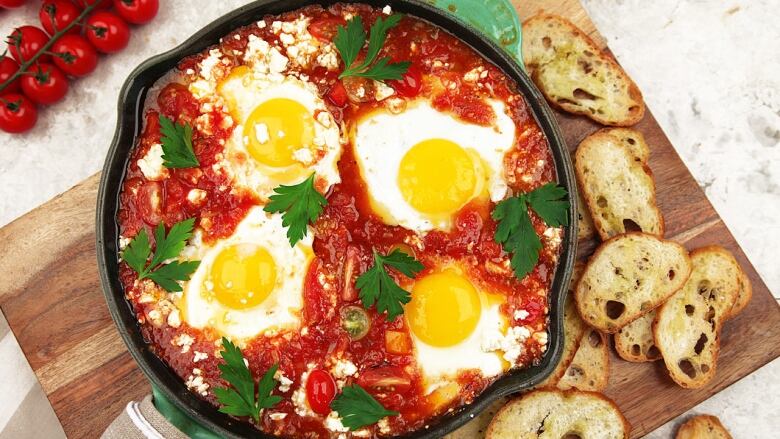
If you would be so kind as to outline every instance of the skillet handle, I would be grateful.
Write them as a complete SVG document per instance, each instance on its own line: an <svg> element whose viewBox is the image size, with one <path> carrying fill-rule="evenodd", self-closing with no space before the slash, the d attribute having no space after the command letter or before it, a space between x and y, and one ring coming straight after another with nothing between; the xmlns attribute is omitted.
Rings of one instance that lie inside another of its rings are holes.
<svg viewBox="0 0 780 439"><path fill-rule="evenodd" d="M461 21L475 28L487 36L511 55L514 60L525 70L524 64L522 60L522 27L515 8L510 0L433 0L433 4L447 13L454 16Z"/></svg>
<svg viewBox="0 0 780 439"><path fill-rule="evenodd" d="M189 437L195 439L221 439L221 437L202 426L188 415L179 409L170 401L164 395L153 383L152 385L153 403L156 409L172 424L178 429Z"/></svg>

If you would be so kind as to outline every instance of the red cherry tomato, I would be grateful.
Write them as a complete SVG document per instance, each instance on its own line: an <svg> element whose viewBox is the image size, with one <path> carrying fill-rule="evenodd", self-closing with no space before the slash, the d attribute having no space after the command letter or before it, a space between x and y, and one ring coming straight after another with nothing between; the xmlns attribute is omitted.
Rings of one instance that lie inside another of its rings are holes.
<svg viewBox="0 0 780 439"><path fill-rule="evenodd" d="M19 7L25 4L27 0L0 0L0 7L8 9L11 9Z"/></svg>
<svg viewBox="0 0 780 439"><path fill-rule="evenodd" d="M67 94L68 88L68 81L64 74L57 68L51 64L41 63L31 67L21 80L21 88L25 95L38 104L52 104L60 100Z"/></svg>
<svg viewBox="0 0 780 439"><path fill-rule="evenodd" d="M330 404L334 398L336 393L336 383L332 376L326 371L319 369L315 369L309 375L306 385L306 392L309 405L316 414L327 415L330 411Z"/></svg>
<svg viewBox="0 0 780 439"><path fill-rule="evenodd" d="M145 24L152 20L157 14L159 7L159 0L113 0L114 7L117 13L126 21L133 24Z"/></svg>
<svg viewBox="0 0 780 439"><path fill-rule="evenodd" d="M18 63L8 56L1 55L0 58L0 85L4 84L4 83L18 71L19 67ZM19 90L19 78L17 78L2 90L3 93L18 92Z"/></svg>
<svg viewBox="0 0 780 439"><path fill-rule="evenodd" d="M136 197L136 206L140 213L142 218L148 225L155 226L162 220L162 185L156 181L147 181L138 190Z"/></svg>
<svg viewBox="0 0 780 439"><path fill-rule="evenodd" d="M19 133L24 132L32 128L37 121L37 110L34 104L28 98L23 95L15 93L9 93L0 97L0 129L9 133Z"/></svg>
<svg viewBox="0 0 780 439"><path fill-rule="evenodd" d="M337 81L328 91L326 95L331 102L338 107L343 107L348 103L348 98L346 89L341 81Z"/></svg>
<svg viewBox="0 0 780 439"><path fill-rule="evenodd" d="M111 6L111 0L76 0L76 4L82 8L82 9L89 5L95 4L96 3L100 3L96 7L96 9L109 9Z"/></svg>
<svg viewBox="0 0 780 439"><path fill-rule="evenodd" d="M44 29L49 35L53 35L58 31L63 29L68 25L77 19L81 11L69 0L45 0L43 3L39 12L39 18ZM69 30L69 33L79 34L81 30L80 26L76 25Z"/></svg>
<svg viewBox="0 0 780 439"><path fill-rule="evenodd" d="M78 35L63 35L52 47L54 64L65 73L72 76L77 77L85 76L95 70L98 62L98 54L86 39Z"/></svg>
<svg viewBox="0 0 780 439"><path fill-rule="evenodd" d="M15 29L7 39L8 49L12 57L21 64L23 61L30 60L35 54L39 52L42 48L49 40L49 36L42 30L33 26L22 26ZM47 55L43 55L37 59L42 62L48 61L50 57Z"/></svg>
<svg viewBox="0 0 780 439"><path fill-rule="evenodd" d="M414 65L410 65L407 71L400 80L391 80L387 82L400 96L409 97L414 97L418 95L422 86L422 75L419 69L417 69Z"/></svg>
<svg viewBox="0 0 780 439"><path fill-rule="evenodd" d="M129 41L130 35L130 30L128 25L117 15L111 12L105 11L97 11L88 18L86 24L86 36L90 43L99 51L105 53L114 53L120 51L126 47Z"/></svg>
<svg viewBox="0 0 780 439"><path fill-rule="evenodd" d="M333 40L337 33L338 26L345 24L345 20L341 17L333 16L328 16L315 19L308 25L308 32L320 40L329 42Z"/></svg>

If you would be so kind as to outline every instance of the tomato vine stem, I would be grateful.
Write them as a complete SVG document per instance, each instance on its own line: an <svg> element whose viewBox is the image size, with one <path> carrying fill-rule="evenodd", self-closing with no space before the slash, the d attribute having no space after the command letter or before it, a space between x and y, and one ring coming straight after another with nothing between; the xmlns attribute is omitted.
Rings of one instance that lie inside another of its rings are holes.
<svg viewBox="0 0 780 439"><path fill-rule="evenodd" d="M20 77L37 61L39 57L47 53L52 46L63 36L69 32L75 25L80 25L83 20L87 16L98 6L100 2L96 2L87 5L77 18L54 34L44 46L28 60L23 59L17 72L0 85L0 94L15 80ZM16 46L21 59L21 52L20 48L21 42L21 37Z"/></svg>

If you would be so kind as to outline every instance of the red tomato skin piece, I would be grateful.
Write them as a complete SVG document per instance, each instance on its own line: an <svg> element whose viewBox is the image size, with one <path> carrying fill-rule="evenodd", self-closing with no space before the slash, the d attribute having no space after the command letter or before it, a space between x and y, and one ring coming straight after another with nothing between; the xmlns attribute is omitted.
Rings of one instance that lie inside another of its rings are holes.
<svg viewBox="0 0 780 439"><path fill-rule="evenodd" d="M133 24L139 25L148 23L157 15L159 8L159 0L113 0L114 8L119 15L126 21Z"/></svg>
<svg viewBox="0 0 780 439"><path fill-rule="evenodd" d="M37 121L38 113L36 106L26 96L16 93L10 93L0 96L0 129L6 132L15 134L25 132L33 128Z"/></svg>

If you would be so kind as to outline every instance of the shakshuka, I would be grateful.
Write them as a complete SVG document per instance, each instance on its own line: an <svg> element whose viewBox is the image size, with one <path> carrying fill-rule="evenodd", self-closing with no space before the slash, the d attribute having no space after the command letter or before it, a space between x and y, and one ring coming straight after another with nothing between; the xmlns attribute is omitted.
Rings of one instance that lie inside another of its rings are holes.
<svg viewBox="0 0 780 439"><path fill-rule="evenodd" d="M453 35L420 19L360 4L337 4L327 8L312 6L264 19L226 35L219 44L183 60L148 93L143 127L126 170L118 213L121 281L147 341L193 393L224 409L229 389L251 408L245 412L232 406L224 410L268 433L284 437L361 438L390 436L424 428L438 415L468 403L508 370L538 364L547 348L548 294L559 256L563 228L549 226L532 211L529 218L542 244L537 264L521 279L513 271L511 257L496 240L495 205L514 194L526 193L557 179L548 143L512 80ZM248 393L221 369L244 367L251 373ZM240 350L244 365L226 367L226 341ZM372 413L350 413L350 403ZM161 260L147 262L156 250Z"/></svg>

